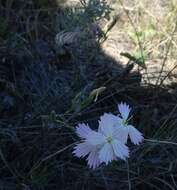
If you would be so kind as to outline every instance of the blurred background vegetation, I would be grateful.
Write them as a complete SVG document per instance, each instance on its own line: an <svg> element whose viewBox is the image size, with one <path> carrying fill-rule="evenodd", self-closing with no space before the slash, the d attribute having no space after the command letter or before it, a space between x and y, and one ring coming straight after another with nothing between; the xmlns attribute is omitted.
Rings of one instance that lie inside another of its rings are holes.
<svg viewBox="0 0 177 190"><path fill-rule="evenodd" d="M5 190L56 190L76 190L81 189L85 190L146 189L157 189L172 190L177 189L177 148L175 144L177 140L177 84L177 0L157 0L153 1L143 0L20 0L0 0L0 161L0 189ZM93 128L97 126L99 117L104 112L117 112L117 104L121 101L125 101L133 107L133 115L132 122L144 135L146 139L152 139L156 141L146 141L139 147L132 146L130 158L127 163L119 161L106 167L102 166L94 171L89 169L84 161L73 157L71 144L78 140L74 132L74 127L80 122L90 123Z"/></svg>

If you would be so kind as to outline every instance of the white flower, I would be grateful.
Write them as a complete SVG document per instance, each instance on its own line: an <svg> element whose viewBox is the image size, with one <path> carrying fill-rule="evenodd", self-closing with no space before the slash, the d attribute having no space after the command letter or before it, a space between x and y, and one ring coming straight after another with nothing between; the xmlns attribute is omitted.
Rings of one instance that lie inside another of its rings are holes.
<svg viewBox="0 0 177 190"><path fill-rule="evenodd" d="M80 157L78 158L84 157L88 155L87 159L89 167L94 169L100 165L101 164L98 153L98 147L92 145L87 142L86 141L86 137L87 137L89 133L93 131L88 125L82 124L78 124L77 128L76 126L76 131L77 135L81 138L83 142L82 143L78 143L74 148L73 154L74 152L75 156Z"/></svg>
<svg viewBox="0 0 177 190"><path fill-rule="evenodd" d="M122 143L117 135L117 129L115 126L114 128L115 122L116 121L112 120L112 114L104 114L100 119L99 123L99 127L98 132L94 131L91 131L87 137L86 140L87 143L94 146L98 147L98 155L101 163L102 162L103 162L107 164L113 160L115 160L118 158L125 160L128 156L129 158L129 151L127 146Z"/></svg>
<svg viewBox="0 0 177 190"><path fill-rule="evenodd" d="M144 140L142 133L137 130L134 126L128 124L129 116L131 109L126 103L122 103L118 105L120 115L117 116L110 113L106 113L100 117L98 130L96 131L92 130L88 125L84 124L80 124L76 127L76 131L77 135L81 138L81 142L76 145L73 152L77 157L81 158L86 157L89 167L94 169L100 165L101 163L105 163L106 165L110 162L119 158L124 160L129 157L129 150L126 145L128 137L128 135L133 143L137 145Z"/></svg>
<svg viewBox="0 0 177 190"><path fill-rule="evenodd" d="M131 140L135 145L139 145L143 140L144 139L142 133L137 130L134 126L128 124L128 120L129 114L131 110L131 108L126 103L122 103L118 105L118 109L121 115L120 116L119 118L118 116L119 123L117 128L118 128L119 133L117 133L121 136L118 138L122 137L124 143L126 143L128 138L128 136L129 136Z"/></svg>

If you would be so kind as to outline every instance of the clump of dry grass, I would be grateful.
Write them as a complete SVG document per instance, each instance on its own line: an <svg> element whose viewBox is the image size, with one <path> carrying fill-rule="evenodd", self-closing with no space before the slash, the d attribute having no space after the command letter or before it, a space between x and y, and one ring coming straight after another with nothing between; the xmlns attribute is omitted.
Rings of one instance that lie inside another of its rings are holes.
<svg viewBox="0 0 177 190"><path fill-rule="evenodd" d="M176 2L173 0L165 2L158 0L152 2L146 1L119 1L110 1L110 3L114 9L113 14L118 15L118 21L108 35L108 39L103 46L104 51L111 56L118 60L122 60L122 62L126 62L125 58L120 56L121 51L128 52L137 57L141 57L143 56L146 61L147 70L146 73L142 72L144 76L144 83L159 84L170 71L172 76L169 81L168 79L162 82L168 84L176 81L175 77L176 71L175 66L176 68L177 41L177 37L176 14L177 16ZM159 73L164 71L165 72L160 77L160 81L158 78Z"/></svg>

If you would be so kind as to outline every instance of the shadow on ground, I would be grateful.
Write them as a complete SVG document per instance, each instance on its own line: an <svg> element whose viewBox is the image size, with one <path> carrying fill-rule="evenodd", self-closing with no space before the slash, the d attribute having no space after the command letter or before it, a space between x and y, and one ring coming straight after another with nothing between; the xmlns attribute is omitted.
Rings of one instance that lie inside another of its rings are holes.
<svg viewBox="0 0 177 190"><path fill-rule="evenodd" d="M88 122L94 128L100 115L104 112L117 112L117 103L124 100L133 107L134 117L132 121L143 133L146 137L176 141L176 128L174 127L176 123L176 87L161 88L154 86L142 86L141 81L141 74L132 70L134 63L131 62L127 65L118 62L104 53L100 47L99 38L103 37L100 29L88 22L79 32L88 34L69 44L65 43L59 47L55 45L55 40L56 31L51 21L53 18L66 19L66 10L59 9L50 11L41 10L32 3L16 4L11 3L10 7L1 4L1 18L8 25L1 31L0 60L0 100L1 104L0 109L0 154L1 158L0 171L0 185L2 189L78 189L128 189L127 172L127 163L119 161L106 167L102 166L95 171L90 170L86 165L85 161L73 157L71 148L43 162L44 158L78 140L73 131L75 125L79 122ZM152 189L156 187L168 190L168 185L176 174L176 151L173 145L153 144L145 142L139 147L131 147L132 153L129 161L132 189ZM93 94L93 90L102 88L97 94ZM58 29L62 31L66 28L61 24ZM163 179L167 184L162 183Z"/></svg>

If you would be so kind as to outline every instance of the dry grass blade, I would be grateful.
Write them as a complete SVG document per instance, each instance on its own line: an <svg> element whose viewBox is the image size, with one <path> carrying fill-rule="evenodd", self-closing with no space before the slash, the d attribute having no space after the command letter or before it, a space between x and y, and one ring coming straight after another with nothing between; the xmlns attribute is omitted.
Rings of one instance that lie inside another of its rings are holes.
<svg viewBox="0 0 177 190"><path fill-rule="evenodd" d="M73 143L63 148L52 154L51 154L48 156L42 159L42 160L35 164L35 166L33 166L29 173L31 173L35 170L39 168L41 165L41 164L50 159L59 154L63 152L69 148L75 145L77 142L76 142L74 143Z"/></svg>
<svg viewBox="0 0 177 190"><path fill-rule="evenodd" d="M168 141L155 140L151 139L143 139L147 142L160 144L164 144L173 145L177 146L177 143Z"/></svg>
<svg viewBox="0 0 177 190"><path fill-rule="evenodd" d="M58 33L55 38L55 41L58 46L61 47L64 45L67 45L72 44L76 42L77 42L78 39L81 34L80 32L69 32L63 31L59 33Z"/></svg>
<svg viewBox="0 0 177 190"><path fill-rule="evenodd" d="M164 59L162 63L161 69L159 73L159 75L157 79L156 84L157 85L159 86L163 83L160 81L160 85L159 85L159 81L161 77L165 64L167 60L170 49L172 46L172 44L175 32L177 31L177 22L175 26L175 27L171 35L171 38L167 47L166 53ZM164 81L163 78L162 81Z"/></svg>

